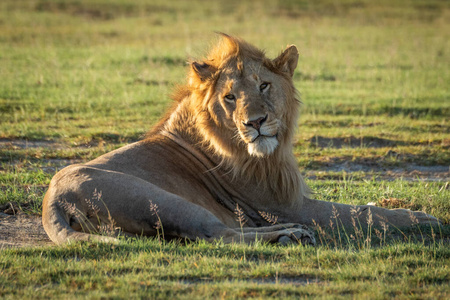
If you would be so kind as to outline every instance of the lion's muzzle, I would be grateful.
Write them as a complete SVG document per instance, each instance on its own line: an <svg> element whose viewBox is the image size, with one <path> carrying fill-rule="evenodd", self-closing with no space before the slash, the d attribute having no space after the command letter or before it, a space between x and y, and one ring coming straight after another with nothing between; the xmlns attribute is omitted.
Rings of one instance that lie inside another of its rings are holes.
<svg viewBox="0 0 450 300"><path fill-rule="evenodd" d="M248 127L252 127L258 131L259 133L262 124L266 121L268 116L266 115L265 117L261 117L255 120L251 120L246 122L243 122L243 125Z"/></svg>

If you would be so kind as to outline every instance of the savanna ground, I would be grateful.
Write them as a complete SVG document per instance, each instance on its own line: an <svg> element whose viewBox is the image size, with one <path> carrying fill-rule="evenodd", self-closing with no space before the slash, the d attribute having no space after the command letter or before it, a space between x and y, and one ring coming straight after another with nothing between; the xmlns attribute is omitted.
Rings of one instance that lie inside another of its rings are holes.
<svg viewBox="0 0 450 300"><path fill-rule="evenodd" d="M0 9L0 298L137 298L219 298L295 298L307 296L373 298L448 298L450 294L450 122L450 58L450 4L445 1L371 1L365 0L327 1L127 1L123 0L35 1L1 0ZM303 107L295 148L298 163L318 199L354 204L372 203L389 208L401 207L425 211L441 219L444 224L438 228L418 226L409 231L388 227L375 231L344 230L336 226L336 219L331 219L332 229L317 229L318 247L251 245L193 242L162 242L158 239L127 240L118 245L76 243L64 246L51 245L40 224L41 204L46 188L54 173L70 164L89 160L142 137L170 104L169 95L173 87L184 80L187 59L201 56L215 37L213 30L237 35L266 50L273 58L288 44L295 43L302 54L293 81L302 94Z"/></svg>

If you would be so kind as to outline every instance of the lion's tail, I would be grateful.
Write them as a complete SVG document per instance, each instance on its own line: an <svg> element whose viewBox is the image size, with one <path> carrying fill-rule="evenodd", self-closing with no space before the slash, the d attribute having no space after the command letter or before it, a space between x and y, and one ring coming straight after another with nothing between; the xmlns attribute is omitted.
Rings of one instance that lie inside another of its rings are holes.
<svg viewBox="0 0 450 300"><path fill-rule="evenodd" d="M69 219L63 205L58 200L53 189L49 188L43 200L43 208L42 221L44 229L51 240L57 244L62 244L75 241L84 241L107 242L117 243L118 241L116 238L112 237L93 234L75 231L69 224Z"/></svg>

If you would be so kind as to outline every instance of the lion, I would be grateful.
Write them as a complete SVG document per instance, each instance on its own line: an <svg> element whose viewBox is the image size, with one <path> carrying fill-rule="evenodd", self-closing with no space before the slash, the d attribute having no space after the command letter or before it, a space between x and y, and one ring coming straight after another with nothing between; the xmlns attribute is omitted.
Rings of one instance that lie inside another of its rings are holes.
<svg viewBox="0 0 450 300"><path fill-rule="evenodd" d="M263 51L239 38L221 34L220 40L203 61L191 61L186 84L178 88L174 95L174 105L144 139L103 155L87 163L68 166L54 176L44 197L42 222L46 232L52 241L58 244L74 241L117 241L116 237L96 234L107 225L112 233L128 236L155 236L162 233L165 238L198 239L209 241L221 239L224 243L238 242L253 243L256 239L271 243L290 243L315 244L314 232L306 226L329 226L330 217L338 215L343 226L351 226L354 210L360 224L366 224L367 217L371 215L375 224L380 221L399 227L422 223L438 224L438 220L428 214L401 209L390 210L368 205L356 206L314 200L298 168L293 152L293 138L296 130L300 103L292 78L298 62L299 53L295 45L289 45L276 59L267 59Z"/></svg>

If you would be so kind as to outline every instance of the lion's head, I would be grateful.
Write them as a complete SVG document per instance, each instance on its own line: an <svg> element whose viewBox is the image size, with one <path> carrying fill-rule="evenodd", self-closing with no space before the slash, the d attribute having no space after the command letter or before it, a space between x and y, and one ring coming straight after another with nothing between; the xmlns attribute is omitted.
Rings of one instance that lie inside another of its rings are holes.
<svg viewBox="0 0 450 300"><path fill-rule="evenodd" d="M281 144L291 143L292 131L296 124L298 105L291 77L297 64L298 52L295 46L290 46L277 58L273 60L267 59L262 51L243 41L223 34L223 40L210 53L207 59L201 62L193 62L189 83L197 93L203 94L201 106L202 122L204 133L222 155L234 156L244 147L250 156L263 157L272 155Z"/></svg>
<svg viewBox="0 0 450 300"><path fill-rule="evenodd" d="M240 39L222 34L222 40L210 52L205 60L192 62L187 85L181 89L176 97L179 102L187 102L194 120L191 124L201 136L200 141L221 158L222 164L229 167L235 175L252 176L278 190L280 186L284 190L281 194L295 193L298 188L307 191L299 173L292 151L292 141L297 121L299 102L296 97L296 91L291 80L298 61L298 52L296 46L290 46L273 60L266 58L264 52ZM174 126L174 122L169 121L165 128L170 131L170 127L188 127L180 123Z"/></svg>

